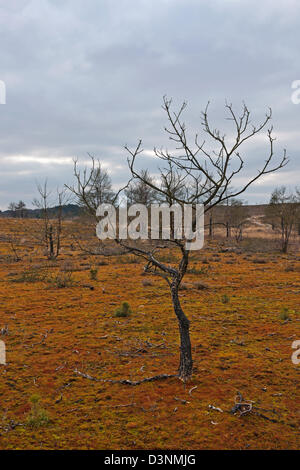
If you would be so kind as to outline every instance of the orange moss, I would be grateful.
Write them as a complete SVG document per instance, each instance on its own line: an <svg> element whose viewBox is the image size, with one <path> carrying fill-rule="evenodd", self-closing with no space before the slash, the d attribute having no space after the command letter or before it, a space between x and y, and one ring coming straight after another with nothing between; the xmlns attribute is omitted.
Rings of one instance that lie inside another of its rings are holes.
<svg viewBox="0 0 300 470"><path fill-rule="evenodd" d="M0 328L8 325L8 334L2 337L7 347L7 366L0 366L0 449L181 449L294 449L299 447L299 368L291 363L291 342L299 337L300 256L265 254L265 264L254 263L255 255L251 257L234 253L220 253L217 243L213 243L200 253L194 254L192 264L196 269L185 277L186 289L181 291L182 304L191 322L191 332L195 371L191 382L185 385L175 378L160 382L144 383L137 387L91 381L74 374L74 368L98 378L137 380L160 373L176 373L179 347L177 322L172 311L167 285L161 279L152 279L151 283L143 283L142 264L124 264L118 257L98 268L98 280L91 280L89 269L97 260L70 249L70 242L65 240L61 258L51 265L35 248L21 247L22 260L18 262L9 257L9 244L4 242L0 246L1 263L0 272ZM50 276L60 272L66 262L71 262L75 284L65 288L57 288L45 280L34 282L12 282L23 272L37 265ZM34 393L40 396L43 407L52 419L48 426L35 429L25 427L30 398ZM241 417L230 415L237 391L261 409L262 413L277 422L252 414ZM114 316L115 309L123 301L128 301L133 309L130 317L118 318ZM0 219L0 233L8 233L16 228L20 221ZM282 321L279 316L283 306L290 310L291 321ZM204 256L209 261L207 274L200 273ZM206 289L198 289L195 284L203 281ZM224 413L211 409L208 405L221 408ZM9 427L12 420L22 426ZM229 301L223 304L222 296L226 294ZM292 263L294 271L285 269Z"/></svg>

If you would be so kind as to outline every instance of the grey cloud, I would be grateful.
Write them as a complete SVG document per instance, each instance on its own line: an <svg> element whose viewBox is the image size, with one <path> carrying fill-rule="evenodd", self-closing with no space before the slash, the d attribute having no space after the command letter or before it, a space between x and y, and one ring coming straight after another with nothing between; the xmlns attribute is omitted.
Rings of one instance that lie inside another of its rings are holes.
<svg viewBox="0 0 300 470"><path fill-rule="evenodd" d="M223 104L226 98L239 106L244 99L256 117L262 116L268 105L273 109L275 130L284 137L278 141L278 152L286 146L291 157L289 169L299 176L300 170L298 155L300 108L290 101L292 80L299 79L298 66L300 5L295 1L282 2L265 0L226 1L172 0L120 0L116 2L100 0L31 0L11 0L0 5L0 79L7 83L7 105L0 105L0 138L1 180L0 207L5 208L8 202L22 197L30 204L34 191L34 180L47 178L54 187L71 179L72 163L57 164L55 159L86 158L86 153L90 152L102 158L111 167L116 185L127 179L126 156L122 146L126 143L133 146L138 138L143 138L146 150L166 142L163 132L165 118L160 107L163 94L173 95L177 105L185 98L190 103L185 117L194 131L199 125L199 115L208 100L212 100L211 111L219 125L225 125ZM250 190L245 197L249 202L266 201L271 189L267 184ZM254 172L265 147L256 145L249 153L248 173ZM155 171L155 160L145 157L143 162ZM282 184L283 177L279 175L273 184ZM20 157L37 157L36 162L24 159ZM42 157L47 163L39 163Z"/></svg>

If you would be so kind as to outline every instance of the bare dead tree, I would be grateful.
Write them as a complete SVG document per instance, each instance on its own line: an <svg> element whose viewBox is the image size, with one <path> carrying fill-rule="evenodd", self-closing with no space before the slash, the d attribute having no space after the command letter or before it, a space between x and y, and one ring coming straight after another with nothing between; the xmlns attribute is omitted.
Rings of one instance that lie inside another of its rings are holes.
<svg viewBox="0 0 300 470"><path fill-rule="evenodd" d="M288 194L286 186L282 186L275 189L271 196L269 206L267 207L266 214L267 218L271 223L274 229L280 233L280 237L281 251L286 254L292 233L300 217L299 197L296 189L296 194Z"/></svg>
<svg viewBox="0 0 300 470"><path fill-rule="evenodd" d="M63 225L62 226L63 218L63 206L67 201L66 190L57 190L56 199L52 203L50 208L50 201L51 191L48 190L47 185L47 181L42 185L37 183L37 189L40 197L34 199L33 204L36 207L40 210L41 225L38 220L38 226L36 231L32 235L39 240L44 247L47 254L48 259L55 259L60 255L61 244Z"/></svg>
<svg viewBox="0 0 300 470"><path fill-rule="evenodd" d="M160 161L167 163L167 171L172 174L180 172L182 180L188 186L196 182L197 191L188 193L184 196L173 194L172 203L181 205L192 204L196 201L202 202L206 211L228 199L234 198L243 193L247 188L261 177L282 168L287 163L286 150L277 164L272 165L274 154L274 139L272 135L272 126L267 131L267 138L269 145L269 152L257 174L249 178L246 184L232 191L232 188L236 175L240 173L244 167L245 159L241 156L240 149L245 142L255 136L263 130L271 120L271 110L269 110L262 122L256 126L252 125L250 119L250 112L245 104L239 117L231 104L226 104L226 109L232 122L235 135L233 143L227 142L226 136L211 126L208 116L208 104L202 115L201 123L203 131L210 140L213 151L207 150L205 139L200 142L198 134L196 134L192 142L188 139L186 126L182 118L186 105L184 102L179 111L172 112L172 100L164 97L163 108L167 115L169 126L165 130L176 147L176 151L171 153L168 149L154 149L155 154ZM146 270L155 274L159 271L167 281L170 288L172 301L175 314L178 319L181 343L181 349L179 371L179 375L184 381L192 375L192 357L189 331L190 323L183 311L180 302L178 292L180 284L187 270L189 259L189 251L186 250L184 241L173 240L181 252L181 258L177 268L164 265L155 257L155 253L145 253L141 254L148 260ZM136 170L136 161L142 152L142 144L140 140L134 150L126 148L130 155L128 162L133 178L143 180L143 176ZM165 196L169 196L163 187L147 182L151 187ZM140 251L131 250L140 256Z"/></svg>
<svg viewBox="0 0 300 470"><path fill-rule="evenodd" d="M23 218L25 214L26 206L25 202L21 200L20 199L16 206L16 211L17 215L19 218Z"/></svg>
<svg viewBox="0 0 300 470"><path fill-rule="evenodd" d="M88 229L90 234L95 232L95 228L97 221L96 212L100 203L108 203L116 205L121 192L126 190L130 186L130 181L123 187L119 191L113 192L112 189L111 179L108 173L102 168L100 160L90 155L91 166L81 169L77 160L74 160L74 173L75 183L72 185L65 184L65 188L74 196L75 202L83 208L84 212L84 224ZM87 254L96 256L101 255L109 256L100 243L99 245L99 240L94 237L87 236L85 241L80 240L76 233L71 233L74 241L80 250ZM124 249L118 248L116 253L116 247L110 249L110 255L123 253Z"/></svg>
<svg viewBox="0 0 300 470"><path fill-rule="evenodd" d="M101 164L100 160L90 155L91 167L89 168L84 168L81 172L77 160L74 160L74 174L76 182L75 186L71 186L65 185L66 188L70 190L72 194L76 196L76 202L94 218L98 206L103 203L115 203L118 196L112 189L111 179L108 173Z"/></svg>
<svg viewBox="0 0 300 470"><path fill-rule="evenodd" d="M19 249L23 244L20 241L20 237L13 231L3 238L6 242L7 242L12 253L13 258L15 262L19 262L22 258Z"/></svg>
<svg viewBox="0 0 300 470"><path fill-rule="evenodd" d="M184 102L178 111L172 111L172 101L165 97L163 103L163 109L166 113L169 125L165 129L171 141L175 146L175 150L153 148L155 155L161 165L160 172L162 181L179 181L185 191L170 191L170 185L162 185L153 178L145 178L144 172L139 171L136 164L143 151L141 139L134 149L125 147L129 155L128 164L133 180L144 183L160 195L161 199L167 200L170 205L178 205L182 208L186 204L202 203L206 211L219 204L231 198L237 197L262 176L278 170L286 165L287 159L285 150L277 163L273 164L274 156L274 139L272 135L272 126L267 131L268 153L262 160L261 167L255 175L248 178L247 183L233 190L236 175L244 169L245 158L241 156L240 149L244 143L262 131L268 124L271 119L271 110L269 110L262 122L256 126L252 125L250 119L250 112L244 104L241 115L237 115L231 104L226 104L226 109L233 124L234 136L233 142L218 130L212 127L208 118L208 105L202 114L201 125L204 133L210 141L210 145L206 146L206 140L200 141L198 134L190 141L182 116L186 106ZM133 244L118 238L116 233L115 241L128 252L145 259L145 272L162 277L167 283L169 287L174 311L178 321L180 337L180 359L178 375L185 382L192 374L193 365L190 336L190 323L182 308L179 297L179 288L189 264L189 251L186 246L186 238L176 239L172 237L167 241L161 242L154 247L147 248L143 245ZM180 259L177 265L166 264L160 260L160 251L171 245L179 249ZM82 182L75 166L75 176L78 182L77 194L84 198L85 189L90 177L85 174ZM194 230L197 222L194 218Z"/></svg>
<svg viewBox="0 0 300 470"><path fill-rule="evenodd" d="M16 217L23 218L25 214L26 210L26 205L24 201L20 200L19 201L18 203L12 202L9 203L8 208L9 211L13 212L13 216Z"/></svg>
<svg viewBox="0 0 300 470"><path fill-rule="evenodd" d="M12 212L13 213L13 217L16 217L16 211L17 203L13 202L10 202L8 206L8 210Z"/></svg>
<svg viewBox="0 0 300 470"><path fill-rule="evenodd" d="M243 238L243 230L248 218L249 212L246 206L242 200L233 198L233 199L229 200L226 208L225 217L226 232L230 234L232 230L236 242L240 242Z"/></svg>
<svg viewBox="0 0 300 470"><path fill-rule="evenodd" d="M150 176L147 170L142 170L141 173L144 179L135 181L130 183L125 191L125 196L126 194L128 204L132 205L133 204L142 204L147 207L156 202L157 202L158 198L157 192L148 185L143 180L149 180L152 184L155 181Z"/></svg>

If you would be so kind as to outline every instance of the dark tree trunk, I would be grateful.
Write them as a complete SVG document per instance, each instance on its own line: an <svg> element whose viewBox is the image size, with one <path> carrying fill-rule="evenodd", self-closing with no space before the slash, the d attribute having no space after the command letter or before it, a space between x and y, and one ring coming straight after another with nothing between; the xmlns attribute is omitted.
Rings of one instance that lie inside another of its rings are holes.
<svg viewBox="0 0 300 470"><path fill-rule="evenodd" d="M282 232L281 243L281 248L283 253L287 253L288 249L289 239L288 233L287 235L286 231L284 231Z"/></svg>
<svg viewBox="0 0 300 470"><path fill-rule="evenodd" d="M188 380L192 374L193 363L192 359L191 344L189 331L190 323L188 319L185 315L181 307L178 295L178 285L171 285L171 292L174 311L178 320L179 329L180 335L180 361L178 373L180 378L184 381Z"/></svg>
<svg viewBox="0 0 300 470"><path fill-rule="evenodd" d="M230 227L228 221L226 224L226 237L229 238L230 238Z"/></svg>
<svg viewBox="0 0 300 470"><path fill-rule="evenodd" d="M212 216L210 216L209 221L209 237L212 238L213 236L213 220Z"/></svg>
<svg viewBox="0 0 300 470"><path fill-rule="evenodd" d="M53 233L53 229L51 224L49 231L49 255L50 259L54 258L54 248Z"/></svg>
<svg viewBox="0 0 300 470"><path fill-rule="evenodd" d="M58 235L58 237L56 247L56 252L55 257L58 258L60 251L60 235Z"/></svg>

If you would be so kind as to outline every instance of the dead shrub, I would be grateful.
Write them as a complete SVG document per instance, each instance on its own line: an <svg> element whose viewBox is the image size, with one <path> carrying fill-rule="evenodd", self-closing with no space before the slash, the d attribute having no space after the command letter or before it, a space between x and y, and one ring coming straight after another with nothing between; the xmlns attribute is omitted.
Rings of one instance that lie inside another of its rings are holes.
<svg viewBox="0 0 300 470"><path fill-rule="evenodd" d="M179 290L184 291L189 289L189 285L185 283L181 283L179 287Z"/></svg>
<svg viewBox="0 0 300 470"><path fill-rule="evenodd" d="M65 288L74 286L75 283L72 272L60 272L53 276L47 278L47 282L52 286L58 288Z"/></svg>
<svg viewBox="0 0 300 470"><path fill-rule="evenodd" d="M209 287L206 283L200 282L196 282L195 284L194 282L194 287L198 290L204 290L209 289Z"/></svg>
<svg viewBox="0 0 300 470"><path fill-rule="evenodd" d="M71 261L66 261L61 265L60 270L62 272L73 272L75 270L74 265Z"/></svg>
<svg viewBox="0 0 300 470"><path fill-rule="evenodd" d="M151 282L149 279L145 279L143 280L142 281L142 285L145 287L149 286L153 286L152 280Z"/></svg>
<svg viewBox="0 0 300 470"><path fill-rule="evenodd" d="M104 266L108 265L108 262L105 260L99 260L101 261L97 261L96 266Z"/></svg>

